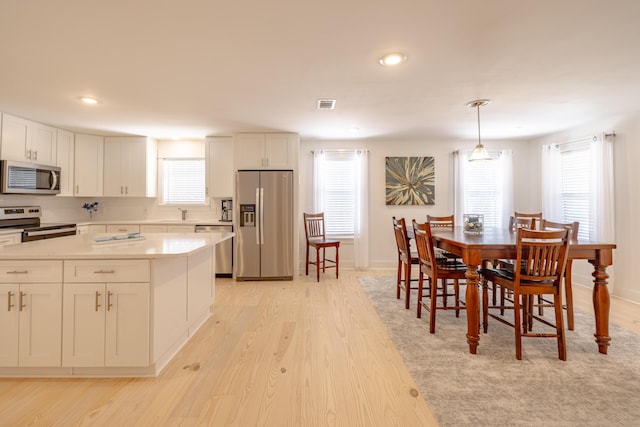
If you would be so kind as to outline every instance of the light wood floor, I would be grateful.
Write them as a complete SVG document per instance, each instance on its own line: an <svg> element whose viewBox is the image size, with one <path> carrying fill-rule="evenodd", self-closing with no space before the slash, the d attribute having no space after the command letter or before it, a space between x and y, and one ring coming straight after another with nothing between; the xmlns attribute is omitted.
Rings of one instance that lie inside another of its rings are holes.
<svg viewBox="0 0 640 427"><path fill-rule="evenodd" d="M156 379L0 379L0 426L106 426L177 426L428 426L437 424L356 278L362 272L342 271L340 280L336 280L331 270L318 282L305 278L292 282L237 282L218 280L214 315ZM381 274L394 275L393 270Z"/></svg>

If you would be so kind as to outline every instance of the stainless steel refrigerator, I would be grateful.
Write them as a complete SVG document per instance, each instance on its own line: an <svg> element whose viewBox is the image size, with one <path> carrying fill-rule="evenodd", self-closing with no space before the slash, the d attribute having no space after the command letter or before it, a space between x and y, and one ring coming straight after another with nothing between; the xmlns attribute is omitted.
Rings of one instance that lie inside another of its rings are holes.
<svg viewBox="0 0 640 427"><path fill-rule="evenodd" d="M293 170L239 170L236 175L236 194L234 200L234 207L236 238L235 278L240 281L247 280L293 280Z"/></svg>

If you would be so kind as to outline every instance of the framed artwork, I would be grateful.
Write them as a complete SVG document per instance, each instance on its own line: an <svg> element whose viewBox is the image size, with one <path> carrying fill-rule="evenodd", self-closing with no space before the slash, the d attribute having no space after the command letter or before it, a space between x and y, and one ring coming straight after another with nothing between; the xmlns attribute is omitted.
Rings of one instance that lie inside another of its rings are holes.
<svg viewBox="0 0 640 427"><path fill-rule="evenodd" d="M385 181L386 205L431 205L435 204L435 180L434 157L385 157Z"/></svg>

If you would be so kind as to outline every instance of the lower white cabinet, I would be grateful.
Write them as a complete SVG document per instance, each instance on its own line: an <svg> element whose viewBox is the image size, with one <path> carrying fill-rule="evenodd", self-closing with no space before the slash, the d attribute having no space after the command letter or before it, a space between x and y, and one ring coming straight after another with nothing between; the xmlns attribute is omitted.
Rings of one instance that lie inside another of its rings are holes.
<svg viewBox="0 0 640 427"><path fill-rule="evenodd" d="M62 283L0 283L0 367L42 367L61 366L61 347ZM23 270L14 269L21 275Z"/></svg>
<svg viewBox="0 0 640 427"><path fill-rule="evenodd" d="M77 228L77 235L88 234L105 233L106 231L106 227L105 225L97 224L86 224L84 225L78 225Z"/></svg>
<svg viewBox="0 0 640 427"><path fill-rule="evenodd" d="M13 244L21 243L21 233L7 233L9 234L4 234L0 235L0 247L8 245Z"/></svg>
<svg viewBox="0 0 640 427"><path fill-rule="evenodd" d="M136 224L108 224L106 227L106 233L135 233L140 232L140 226Z"/></svg>
<svg viewBox="0 0 640 427"><path fill-rule="evenodd" d="M62 367L104 367L149 366L149 283L64 283Z"/></svg>

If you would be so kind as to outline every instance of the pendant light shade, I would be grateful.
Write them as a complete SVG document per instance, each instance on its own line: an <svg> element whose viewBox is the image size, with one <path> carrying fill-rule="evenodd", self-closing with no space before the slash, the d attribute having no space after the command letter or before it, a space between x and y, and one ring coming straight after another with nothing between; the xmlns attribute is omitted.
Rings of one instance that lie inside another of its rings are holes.
<svg viewBox="0 0 640 427"><path fill-rule="evenodd" d="M478 133L478 143L474 149L469 160L469 161L484 160L490 160L491 158L481 142L480 121L480 107L486 105L490 103L490 99L478 99L480 100L475 100L468 103L467 107L477 109Z"/></svg>

